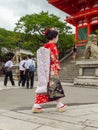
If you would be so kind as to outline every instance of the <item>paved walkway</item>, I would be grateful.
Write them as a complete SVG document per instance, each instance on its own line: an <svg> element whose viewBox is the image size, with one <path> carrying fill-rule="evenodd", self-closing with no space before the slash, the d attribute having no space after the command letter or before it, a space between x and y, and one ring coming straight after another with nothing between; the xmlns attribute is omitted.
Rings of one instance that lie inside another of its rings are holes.
<svg viewBox="0 0 98 130"><path fill-rule="evenodd" d="M31 109L21 110L16 109L10 110L8 110L0 109L0 130L98 130L98 104L92 104L90 105L85 105L69 106L67 107L65 112L61 113L59 113L57 112L55 107L49 108L44 109L43 113L36 114L32 113ZM9 85L9 87L5 88L2 84L4 82L0 82L0 87L1 91L4 89L9 89L13 87L10 87L10 84ZM19 88L16 84L16 88L15 86L14 89L19 89ZM67 85L71 85L73 84L69 84Z"/></svg>
<svg viewBox="0 0 98 130"><path fill-rule="evenodd" d="M45 109L43 113L37 114L32 113L32 111L30 110L20 110L14 111L16 110L11 111L7 110L0 110L0 130L98 130L98 104L93 104L95 105L89 105L75 106L71 106L67 108L66 107L66 112L62 113L60 113L56 112L56 108L49 108Z"/></svg>

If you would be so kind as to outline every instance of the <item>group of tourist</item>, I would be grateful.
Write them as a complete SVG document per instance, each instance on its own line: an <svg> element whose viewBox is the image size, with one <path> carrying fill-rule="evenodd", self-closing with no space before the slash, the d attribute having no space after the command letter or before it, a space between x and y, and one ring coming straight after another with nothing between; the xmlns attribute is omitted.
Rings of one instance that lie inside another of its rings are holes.
<svg viewBox="0 0 98 130"><path fill-rule="evenodd" d="M34 84L34 78L35 66L35 62L32 56L30 55L27 56L29 57L23 56L23 57L19 64L19 71L18 69L19 73L19 77L18 86L20 86L20 84L23 88L25 85L28 90L28 88L32 89ZM15 86L15 82L14 82L12 70L13 68L13 58L11 57L9 57L7 62L6 62L4 66L5 72L4 85L7 86L8 78L8 76L10 80L12 85Z"/></svg>

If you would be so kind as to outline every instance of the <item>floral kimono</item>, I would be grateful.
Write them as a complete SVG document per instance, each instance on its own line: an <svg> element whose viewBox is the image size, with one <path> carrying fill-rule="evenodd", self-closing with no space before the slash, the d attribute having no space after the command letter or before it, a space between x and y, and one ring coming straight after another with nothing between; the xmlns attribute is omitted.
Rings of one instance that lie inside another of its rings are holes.
<svg viewBox="0 0 98 130"><path fill-rule="evenodd" d="M37 58L38 74L38 86L36 90L36 98L35 102L36 104L40 104L45 103L50 101L48 97L47 90L48 84L50 81L49 75L50 77L50 75L54 75L58 76L59 75L60 67L60 62L58 58L59 51L58 53L57 47L55 43L47 43L43 45L45 46L43 47L41 47L37 52Z"/></svg>

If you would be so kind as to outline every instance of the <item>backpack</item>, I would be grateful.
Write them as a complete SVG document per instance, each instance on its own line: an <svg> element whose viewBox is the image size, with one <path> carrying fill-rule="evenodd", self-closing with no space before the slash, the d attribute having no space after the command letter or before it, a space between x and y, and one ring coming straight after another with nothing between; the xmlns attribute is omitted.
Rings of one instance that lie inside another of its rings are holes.
<svg viewBox="0 0 98 130"><path fill-rule="evenodd" d="M2 66L2 70L3 74L5 74L10 71L9 68L9 67Z"/></svg>
<svg viewBox="0 0 98 130"><path fill-rule="evenodd" d="M3 74L5 74L5 66L3 64L1 71L2 69Z"/></svg>
<svg viewBox="0 0 98 130"><path fill-rule="evenodd" d="M31 72L35 72L35 68L34 65L30 65L29 68L30 73Z"/></svg>

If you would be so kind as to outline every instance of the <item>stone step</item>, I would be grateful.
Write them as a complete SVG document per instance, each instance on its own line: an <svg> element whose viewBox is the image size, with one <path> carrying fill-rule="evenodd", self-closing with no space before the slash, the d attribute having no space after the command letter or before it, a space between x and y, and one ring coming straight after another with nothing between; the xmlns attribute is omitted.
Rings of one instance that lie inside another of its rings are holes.
<svg viewBox="0 0 98 130"><path fill-rule="evenodd" d="M65 80L60 79L61 82L69 83L73 83L75 81L72 79L63 79Z"/></svg>
<svg viewBox="0 0 98 130"><path fill-rule="evenodd" d="M76 65L76 61L78 60L80 60L80 62L83 58L84 57L80 57L82 56L80 55L84 53L79 53L77 60L75 61L73 61L71 56L65 60L64 60L62 64L61 62L61 69L60 76L60 80L63 82L73 82L74 80L78 75L79 71L77 70L79 70L79 66Z"/></svg>

